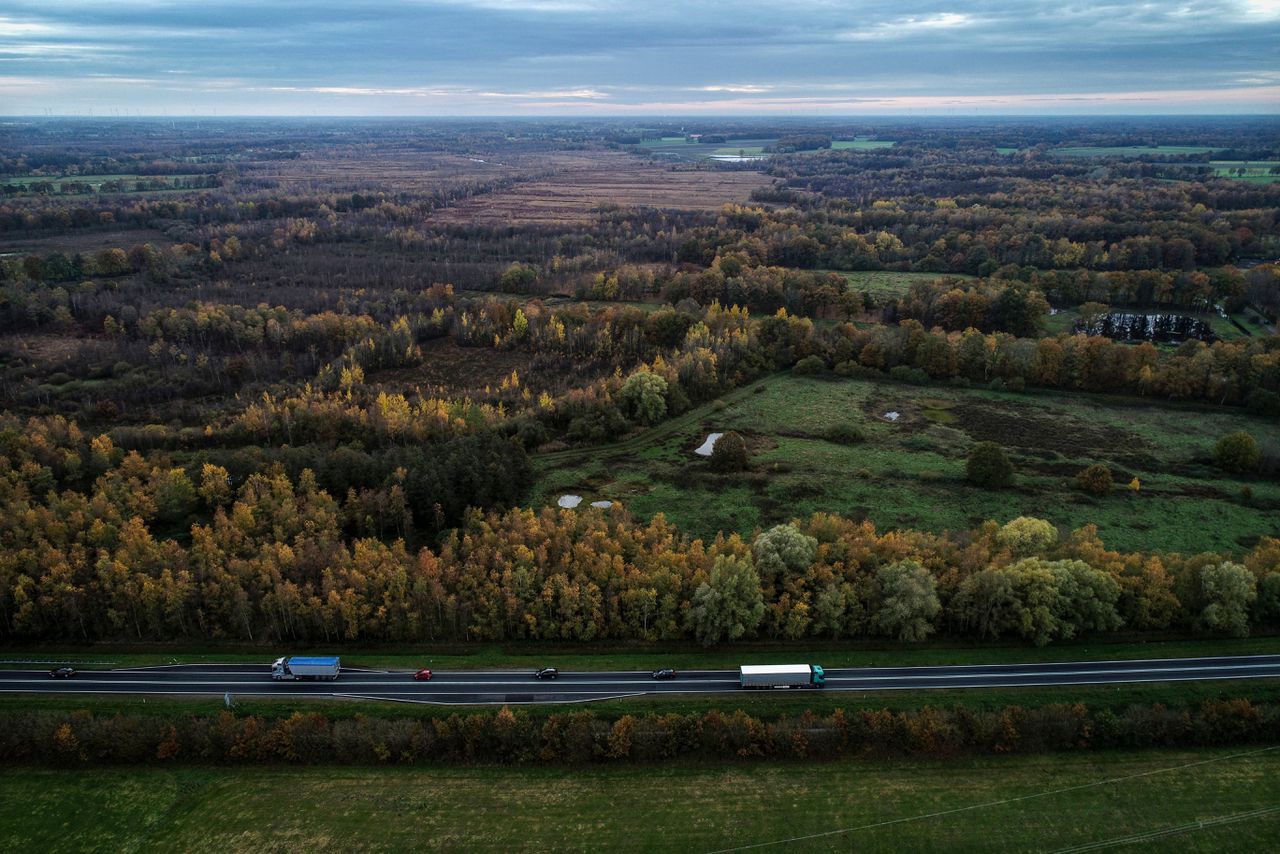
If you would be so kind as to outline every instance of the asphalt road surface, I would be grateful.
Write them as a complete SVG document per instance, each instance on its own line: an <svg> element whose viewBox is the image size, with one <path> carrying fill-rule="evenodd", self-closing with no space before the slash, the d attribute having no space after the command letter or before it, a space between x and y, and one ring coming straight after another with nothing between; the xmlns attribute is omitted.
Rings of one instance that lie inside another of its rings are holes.
<svg viewBox="0 0 1280 854"><path fill-rule="evenodd" d="M414 681L412 672L345 668L336 681L273 681L266 665L230 664L176 665L105 670L81 670L71 679L51 679L47 669L0 669L0 693L53 693L155 695L244 696L267 697L357 698L447 704L569 703L652 694L701 694L741 692L736 671L682 671L675 680L652 680L648 672L564 672L555 680L535 680L531 670L436 672L430 681ZM1186 681L1280 678L1280 654L1232 657L991 665L827 669L826 691L873 691L1116 684Z"/></svg>

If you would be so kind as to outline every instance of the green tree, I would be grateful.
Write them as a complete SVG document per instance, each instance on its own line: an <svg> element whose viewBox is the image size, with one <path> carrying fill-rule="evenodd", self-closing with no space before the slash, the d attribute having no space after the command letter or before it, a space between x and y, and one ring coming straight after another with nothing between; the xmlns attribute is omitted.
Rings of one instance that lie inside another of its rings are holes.
<svg viewBox="0 0 1280 854"><path fill-rule="evenodd" d="M749 458L745 441L741 435L734 431L730 431L721 436L716 442L710 458L710 465L715 471L725 472L742 471L748 466Z"/></svg>
<svg viewBox="0 0 1280 854"><path fill-rule="evenodd" d="M514 262L500 276L498 284L499 290L505 293L522 293L536 283L538 278L537 270L530 265Z"/></svg>
<svg viewBox="0 0 1280 854"><path fill-rule="evenodd" d="M1261 454L1257 441L1246 431L1237 431L1222 437L1216 445L1213 452L1215 463L1224 470L1236 473L1246 473L1256 471L1261 459Z"/></svg>
<svg viewBox="0 0 1280 854"><path fill-rule="evenodd" d="M763 619L765 611L758 575L749 557L738 558L728 555L720 555L716 559L708 580L695 590L688 614L688 624L699 641L708 647L725 639L735 640L752 633Z"/></svg>
<svg viewBox="0 0 1280 854"><path fill-rule="evenodd" d="M755 566L765 583L771 587L781 580L803 576L815 559L818 540L803 533L792 524L785 524L776 526L760 534L753 543Z"/></svg>
<svg viewBox="0 0 1280 854"><path fill-rule="evenodd" d="M630 375L624 383L619 392L619 399L627 415L641 424L650 425L658 423L666 416L668 383L664 377L642 369Z"/></svg>
<svg viewBox="0 0 1280 854"><path fill-rule="evenodd" d="M1117 611L1121 590L1119 583L1107 572L1094 568L1080 560L1038 561L1049 570L1054 577L1057 596L1054 609L1058 624L1057 637L1068 639L1085 632L1109 631L1119 628L1123 622Z"/></svg>
<svg viewBox="0 0 1280 854"><path fill-rule="evenodd" d="M875 628L881 633L904 641L921 641L935 631L934 621L941 608L933 575L915 561L901 561L880 568L877 573L881 600L874 619Z"/></svg>
<svg viewBox="0 0 1280 854"><path fill-rule="evenodd" d="M1246 637L1249 633L1249 608L1257 597L1256 578L1245 566L1230 562L1223 562L1218 564L1206 564L1196 571L1195 579L1200 609L1196 619L1197 626L1204 631L1227 634L1237 637Z"/></svg>
<svg viewBox="0 0 1280 854"><path fill-rule="evenodd" d="M993 442L979 442L971 451L966 464L966 474L969 481L980 486L988 488L1002 488L1012 485L1014 470L1003 448Z"/></svg>

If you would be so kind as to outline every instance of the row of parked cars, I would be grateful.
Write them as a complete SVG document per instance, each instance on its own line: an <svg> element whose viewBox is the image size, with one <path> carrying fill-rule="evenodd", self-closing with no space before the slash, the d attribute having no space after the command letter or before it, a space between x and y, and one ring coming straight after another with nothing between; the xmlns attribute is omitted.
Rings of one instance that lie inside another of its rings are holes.
<svg viewBox="0 0 1280 854"><path fill-rule="evenodd" d="M543 680L549 679L553 680L558 678L560 672L554 666L537 669L533 674L536 679ZM651 678L658 680L674 679L678 676L673 668L661 668L651 672ZM430 669L425 668L417 671L413 678L417 681L428 681L433 677Z"/></svg>

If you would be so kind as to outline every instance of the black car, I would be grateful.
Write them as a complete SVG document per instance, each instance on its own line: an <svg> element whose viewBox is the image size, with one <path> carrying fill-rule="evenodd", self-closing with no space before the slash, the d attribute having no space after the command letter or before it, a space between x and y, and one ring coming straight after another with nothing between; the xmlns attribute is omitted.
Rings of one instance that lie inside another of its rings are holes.
<svg viewBox="0 0 1280 854"><path fill-rule="evenodd" d="M651 677L656 680L675 679L677 675L675 670L671 668L661 668L652 672Z"/></svg>
<svg viewBox="0 0 1280 854"><path fill-rule="evenodd" d="M558 679L558 672L557 668L551 667L547 667L536 670L534 674L535 678L540 679Z"/></svg>
<svg viewBox="0 0 1280 854"><path fill-rule="evenodd" d="M76 674L76 670L69 666L63 666L52 669L49 674L51 678L71 678Z"/></svg>

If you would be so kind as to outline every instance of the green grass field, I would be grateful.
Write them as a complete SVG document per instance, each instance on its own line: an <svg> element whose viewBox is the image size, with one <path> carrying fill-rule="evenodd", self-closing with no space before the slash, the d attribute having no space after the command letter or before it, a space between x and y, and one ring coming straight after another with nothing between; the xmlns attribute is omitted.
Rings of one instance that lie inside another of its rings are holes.
<svg viewBox="0 0 1280 854"><path fill-rule="evenodd" d="M1280 176L1275 170L1280 167L1280 161L1211 161L1210 165L1215 175L1221 177L1226 177L1252 183L1272 183L1280 181Z"/></svg>
<svg viewBox="0 0 1280 854"><path fill-rule="evenodd" d="M1001 521L1032 514L1071 528L1094 522L1108 545L1121 550L1190 551L1249 548L1260 535L1280 536L1280 483L1227 477L1210 464L1210 449L1221 435L1244 428L1265 444L1280 441L1280 428L1275 421L1224 411L1105 396L1035 393L1025 394L775 375L754 386L617 445L534 457L537 479L530 503L553 504L561 493L617 501L642 518L661 512L685 530L708 537L721 530L750 535L753 529L824 511L872 520L880 529L966 530L988 519ZM974 442L994 440L1008 448L1018 473L1015 488L993 491L973 487L964 480L964 461ZM753 454L751 471L717 476L692 452L710 431L742 431ZM1117 489L1101 499L1076 490L1074 476L1093 462L1111 466ZM822 438L831 424L854 423L866 430L867 442L839 445ZM1134 475L1140 479L1140 492L1125 488ZM901 414L895 423L883 418L891 410ZM1247 502L1241 492L1247 484L1254 494Z"/></svg>
<svg viewBox="0 0 1280 854"><path fill-rule="evenodd" d="M0 772L0 848L11 851L291 852L441 850L452 851L715 851L772 842L762 851L1043 851L1118 844L1131 837L1152 836L1155 842L1122 850L1271 850L1280 834L1280 750L1256 748L918 761L601 768L172 768L57 770L14 768Z"/></svg>
<svg viewBox="0 0 1280 854"><path fill-rule="evenodd" d="M896 145L896 141L857 138L852 140L833 140L831 146L831 150L844 150L848 149L861 150L870 150L890 148Z"/></svg>

